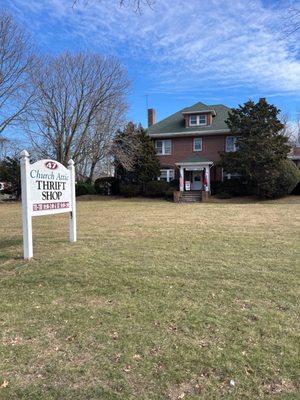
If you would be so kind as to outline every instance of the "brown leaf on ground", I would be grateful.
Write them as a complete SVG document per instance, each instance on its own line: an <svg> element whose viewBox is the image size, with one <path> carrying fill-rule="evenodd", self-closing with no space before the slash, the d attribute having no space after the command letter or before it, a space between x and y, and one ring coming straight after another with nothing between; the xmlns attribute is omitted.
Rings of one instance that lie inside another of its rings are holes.
<svg viewBox="0 0 300 400"><path fill-rule="evenodd" d="M133 357L134 360L141 360L142 358L143 357L139 354L134 354Z"/></svg>
<svg viewBox="0 0 300 400"><path fill-rule="evenodd" d="M118 340L119 336L118 331L117 333L116 331L112 333L111 336L113 339L114 340Z"/></svg>
<svg viewBox="0 0 300 400"><path fill-rule="evenodd" d="M72 341L76 338L77 334L75 334L68 336L66 339L66 341Z"/></svg>
<svg viewBox="0 0 300 400"><path fill-rule="evenodd" d="M177 331L178 329L176 325L174 324L170 324L172 325L169 325L168 329L171 331Z"/></svg>
<svg viewBox="0 0 300 400"><path fill-rule="evenodd" d="M152 356L158 356L161 352L161 351L159 347L155 347L151 349L150 348L149 354Z"/></svg>
<svg viewBox="0 0 300 400"><path fill-rule="evenodd" d="M126 365L123 369L123 371L127 373L131 371L131 366L130 365Z"/></svg>
<svg viewBox="0 0 300 400"><path fill-rule="evenodd" d="M4 380L2 384L1 383L0 388L5 388L9 385L9 381L5 380Z"/></svg>

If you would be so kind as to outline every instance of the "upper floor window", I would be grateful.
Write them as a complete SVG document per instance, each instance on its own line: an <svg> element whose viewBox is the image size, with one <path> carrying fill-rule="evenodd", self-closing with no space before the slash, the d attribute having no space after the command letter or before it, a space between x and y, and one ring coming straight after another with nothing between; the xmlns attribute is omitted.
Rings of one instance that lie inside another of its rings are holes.
<svg viewBox="0 0 300 400"><path fill-rule="evenodd" d="M155 145L156 151L158 155L170 155L171 153L171 140L169 139L165 139L167 140L157 140L155 141Z"/></svg>
<svg viewBox="0 0 300 400"><path fill-rule="evenodd" d="M196 151L202 151L202 138L194 138L193 143L193 150Z"/></svg>
<svg viewBox="0 0 300 400"><path fill-rule="evenodd" d="M236 141L237 137L235 136L227 136L226 139L226 144L225 148L226 152L233 152L237 150Z"/></svg>
<svg viewBox="0 0 300 400"><path fill-rule="evenodd" d="M190 115L189 120L189 125L192 126L203 125L207 125L207 115L203 114L199 114L201 115Z"/></svg>

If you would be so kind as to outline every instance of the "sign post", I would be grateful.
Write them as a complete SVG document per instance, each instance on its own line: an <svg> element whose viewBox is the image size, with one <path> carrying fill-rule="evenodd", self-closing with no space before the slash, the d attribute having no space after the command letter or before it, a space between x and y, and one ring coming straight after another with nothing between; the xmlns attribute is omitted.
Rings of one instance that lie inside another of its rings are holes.
<svg viewBox="0 0 300 400"><path fill-rule="evenodd" d="M23 230L23 243L24 259L28 260L33 257L32 232L32 217L37 216L68 212L70 213L69 232L69 236L70 242L76 242L77 238L76 229L76 210L75 187L75 174L74 161L70 160L67 168L58 162L53 160L40 160L32 164L29 161L29 153L24 149L21 153L21 178L22 200Z"/></svg>
<svg viewBox="0 0 300 400"><path fill-rule="evenodd" d="M23 249L24 259L28 260L33 257L32 229L32 222L30 208L30 192L29 183L27 177L29 174L29 153L24 149L21 153L21 180L22 202L22 210L23 232Z"/></svg>
<svg viewBox="0 0 300 400"><path fill-rule="evenodd" d="M71 186L71 203L72 211L70 212L69 227L69 234L70 242L76 242L77 238L76 219L76 207L75 186L75 175L74 160L70 159L68 164L68 168L70 172Z"/></svg>

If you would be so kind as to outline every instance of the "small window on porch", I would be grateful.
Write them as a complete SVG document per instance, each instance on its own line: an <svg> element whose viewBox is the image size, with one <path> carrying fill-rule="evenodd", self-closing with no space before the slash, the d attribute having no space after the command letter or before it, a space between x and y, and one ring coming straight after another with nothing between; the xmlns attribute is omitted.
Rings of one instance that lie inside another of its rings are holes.
<svg viewBox="0 0 300 400"><path fill-rule="evenodd" d="M196 151L202 151L202 138L194 138L193 143L193 150Z"/></svg>
<svg viewBox="0 0 300 400"><path fill-rule="evenodd" d="M242 175L238 173L227 173L226 171L222 170L222 179L223 181L226 180L241 178Z"/></svg>
<svg viewBox="0 0 300 400"><path fill-rule="evenodd" d="M158 177L158 180L160 180L168 182L172 181L174 178L174 170L172 169L161 169L160 172L160 177Z"/></svg>

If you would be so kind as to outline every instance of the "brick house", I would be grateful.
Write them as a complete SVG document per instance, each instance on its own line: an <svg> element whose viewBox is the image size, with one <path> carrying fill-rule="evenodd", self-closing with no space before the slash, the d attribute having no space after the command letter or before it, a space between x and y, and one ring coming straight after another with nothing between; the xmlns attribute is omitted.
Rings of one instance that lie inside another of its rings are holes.
<svg viewBox="0 0 300 400"><path fill-rule="evenodd" d="M220 152L235 150L235 137L230 135L230 131L227 126L226 121L230 108L223 105L207 105L199 102L189 107L185 108L155 124L155 109L148 109L148 134L154 140L161 167L161 175L159 179L163 179L167 181L174 179L179 179L179 189L181 193L194 191L210 193L210 182L223 180L224 176L222 169L216 165L220 158Z"/></svg>
<svg viewBox="0 0 300 400"><path fill-rule="evenodd" d="M295 163L298 168L300 168L300 143L298 143L297 146L296 146L292 148L290 153L288 157L289 158Z"/></svg>

